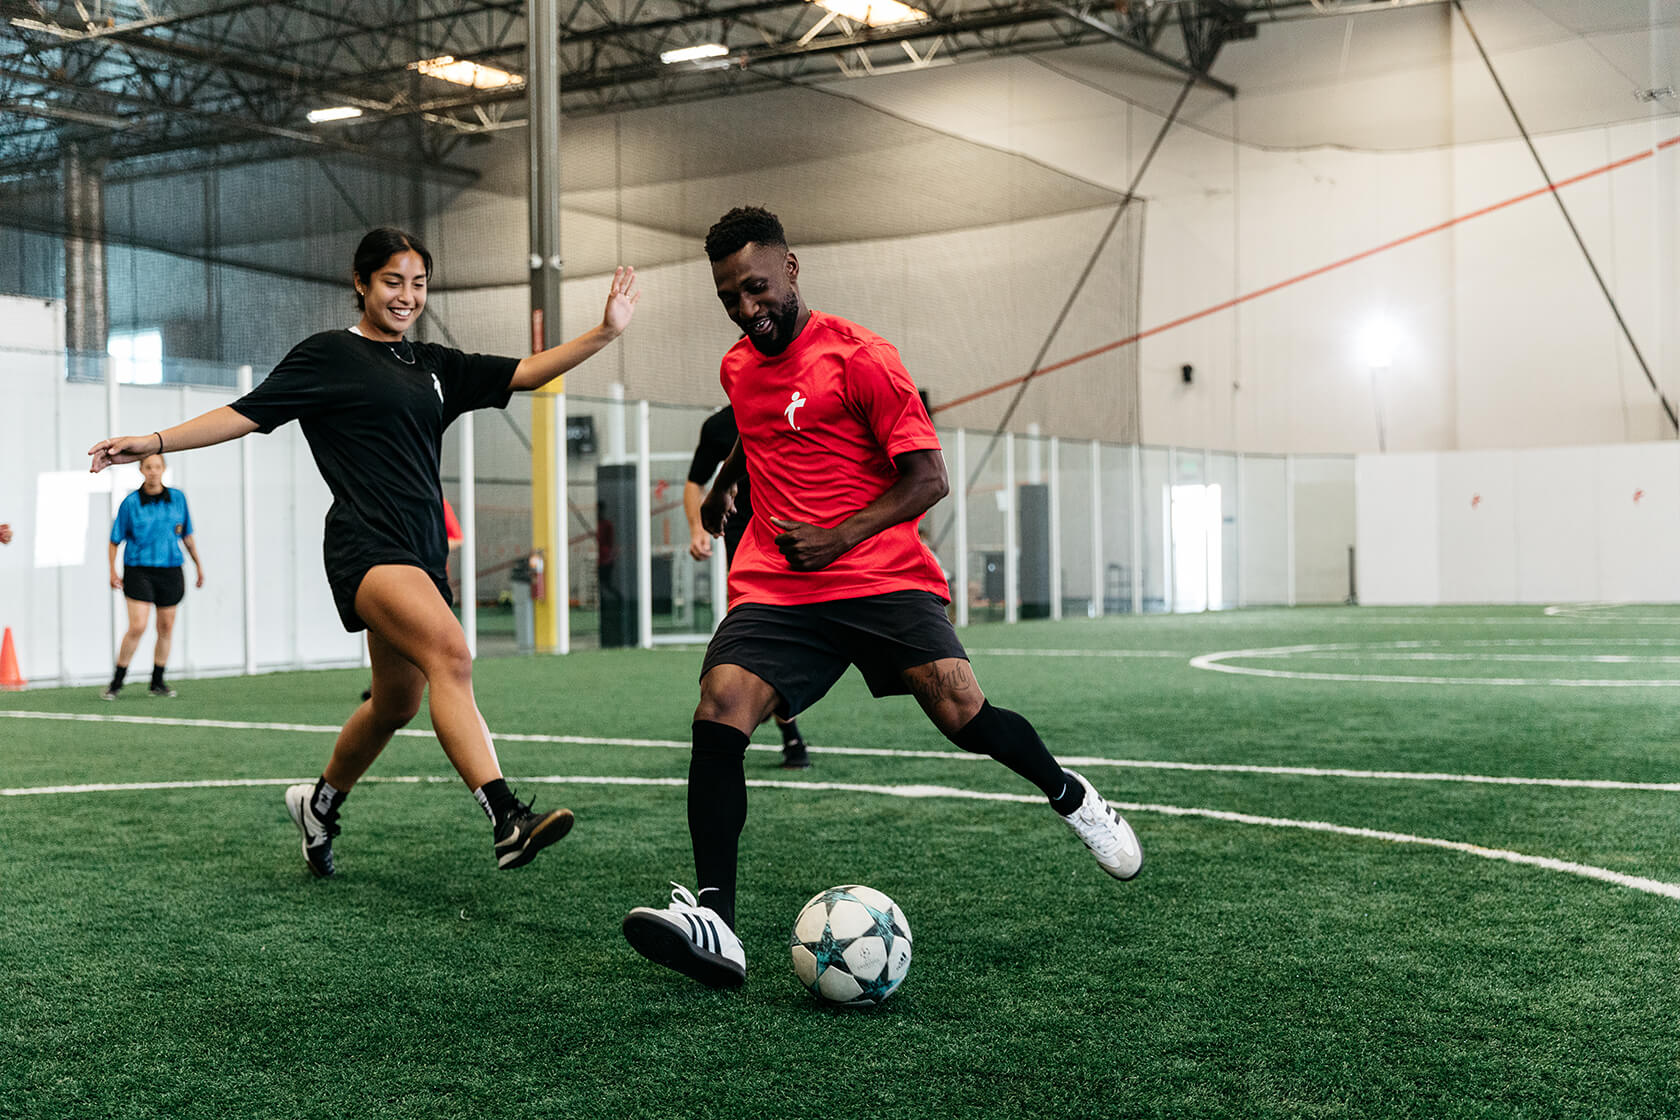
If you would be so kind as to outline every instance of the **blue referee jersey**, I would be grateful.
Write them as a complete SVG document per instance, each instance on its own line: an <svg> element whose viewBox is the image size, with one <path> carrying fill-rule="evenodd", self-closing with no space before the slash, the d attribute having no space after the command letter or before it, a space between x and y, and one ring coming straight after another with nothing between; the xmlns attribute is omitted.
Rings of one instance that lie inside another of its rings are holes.
<svg viewBox="0 0 1680 1120"><path fill-rule="evenodd" d="M143 501L141 490L130 493L121 504L111 529L110 544L126 543L123 554L124 567L182 567L183 555L178 543L179 538L194 533L184 493L167 487L155 499Z"/></svg>

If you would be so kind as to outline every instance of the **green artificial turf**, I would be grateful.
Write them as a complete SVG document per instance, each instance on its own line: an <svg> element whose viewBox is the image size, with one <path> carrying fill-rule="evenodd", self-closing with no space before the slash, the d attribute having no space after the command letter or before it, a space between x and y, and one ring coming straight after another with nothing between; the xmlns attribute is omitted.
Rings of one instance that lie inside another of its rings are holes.
<svg viewBox="0 0 1680 1120"><path fill-rule="evenodd" d="M99 702L96 688L0 694L0 1117L72 1117L1660 1117L1680 1114L1672 976L1679 901L1622 884L1415 843L1173 813L1203 809L1454 841L1680 884L1675 791L1498 784L1431 779L1104 765L1101 760L1680 784L1680 613L1656 607L1546 616L1537 608L1279 610L978 626L963 632L989 698L1023 713L1113 801L1126 803L1147 858L1136 882L1110 881L1041 804L956 796L1033 792L1001 766L957 752L905 697L874 702L854 673L801 719L816 765L784 773L768 727L747 762L752 807L742 849L740 927L750 971L743 991L712 993L640 959L618 933L628 907L664 904L671 880L693 884L682 786L700 650L668 648L480 661L475 688L514 788L578 813L575 832L520 872L495 872L487 823L429 735L398 738L345 806L336 880L311 879L281 801L281 784L315 777L367 678L358 670L180 682L178 700ZM797 908L822 887L863 882L897 899L915 931L914 963L898 995L870 1012L819 1006L792 977L786 939ZM1222 664L1350 680L1235 675L1190 667L1192 656L1233 651ZM16 793L51 786L209 781L268 784ZM945 787L942 797L825 789L817 783ZM1570 687L1566 679L1657 681L1658 685ZM1410 674L1479 683L1376 682ZM96 719L6 718L4 712L60 713ZM1553 682L1499 687L1487 677Z"/></svg>

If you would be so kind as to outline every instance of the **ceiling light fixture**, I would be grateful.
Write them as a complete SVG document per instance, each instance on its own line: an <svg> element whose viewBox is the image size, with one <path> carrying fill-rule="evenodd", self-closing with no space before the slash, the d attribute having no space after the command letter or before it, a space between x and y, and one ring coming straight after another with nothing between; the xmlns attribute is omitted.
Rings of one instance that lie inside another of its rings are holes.
<svg viewBox="0 0 1680 1120"><path fill-rule="evenodd" d="M665 64L672 64L720 57L729 54L727 46L716 43L704 43L697 45L660 52L660 61Z"/></svg>
<svg viewBox="0 0 1680 1120"><path fill-rule="evenodd" d="M315 124L358 118L363 115L363 109L351 106L337 106L311 110L305 115L310 123Z"/></svg>
<svg viewBox="0 0 1680 1120"><path fill-rule="evenodd" d="M910 7L899 0L809 0L814 3L851 21L873 27L890 26L905 23L927 20L929 16L926 12Z"/></svg>
<svg viewBox="0 0 1680 1120"><path fill-rule="evenodd" d="M1400 339L1399 333L1393 322L1379 312L1370 316L1357 331L1356 344L1361 357L1369 370L1387 370L1393 367L1395 355Z"/></svg>
<svg viewBox="0 0 1680 1120"><path fill-rule="evenodd" d="M517 84L523 84L524 79L520 76L489 65L456 59L452 56L440 56L435 58L410 63L408 68L441 80L478 89L495 89Z"/></svg>

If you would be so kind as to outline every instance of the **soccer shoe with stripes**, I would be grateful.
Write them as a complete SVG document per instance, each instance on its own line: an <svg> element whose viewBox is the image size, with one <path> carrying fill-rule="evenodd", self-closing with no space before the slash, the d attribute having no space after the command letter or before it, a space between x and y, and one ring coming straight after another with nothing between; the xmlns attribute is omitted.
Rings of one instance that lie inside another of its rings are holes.
<svg viewBox="0 0 1680 1120"><path fill-rule="evenodd" d="M744 950L737 936L714 910L700 905L686 888L673 882L672 903L664 909L637 907L626 916L622 925L624 936L636 951L651 961L672 969L713 988L741 987L746 979Z"/></svg>
<svg viewBox="0 0 1680 1120"><path fill-rule="evenodd" d="M515 811L499 822L495 828L493 850L499 869L514 869L529 863L543 849L566 835L574 824L574 816L569 809L562 808L539 814L532 811L532 803L515 802Z"/></svg>
<svg viewBox="0 0 1680 1120"><path fill-rule="evenodd" d="M285 789L285 802L289 815L302 834L301 848L308 867L316 877L326 878L335 875L331 840L341 831L335 814L330 819L317 816L312 803L315 787L314 783L299 783Z"/></svg>
<svg viewBox="0 0 1680 1120"><path fill-rule="evenodd" d="M1143 860L1141 848L1131 827L1094 789L1084 777L1072 771L1066 771L1085 789L1084 800L1078 809L1062 818L1091 852L1105 872L1119 880L1130 880L1140 872Z"/></svg>

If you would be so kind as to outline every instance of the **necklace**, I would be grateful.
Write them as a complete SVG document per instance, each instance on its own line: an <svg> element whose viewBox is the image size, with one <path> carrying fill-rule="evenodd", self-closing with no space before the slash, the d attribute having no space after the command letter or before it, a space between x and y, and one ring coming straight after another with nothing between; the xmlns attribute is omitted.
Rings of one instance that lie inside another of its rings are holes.
<svg viewBox="0 0 1680 1120"><path fill-rule="evenodd" d="M394 344L380 340L368 338L358 327L353 326L348 329L353 333L370 341L375 341L387 347L396 359L408 365L414 365L416 361L412 345L406 339L402 340L403 344L408 350L408 356L404 356L403 352L399 351Z"/></svg>

